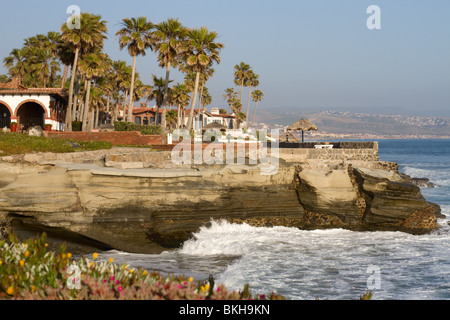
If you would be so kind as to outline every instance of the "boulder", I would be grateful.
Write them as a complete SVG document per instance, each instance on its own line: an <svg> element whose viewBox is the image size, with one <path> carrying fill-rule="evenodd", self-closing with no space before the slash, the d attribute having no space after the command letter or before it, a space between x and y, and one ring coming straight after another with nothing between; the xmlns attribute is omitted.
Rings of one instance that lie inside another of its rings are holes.
<svg viewBox="0 0 450 320"><path fill-rule="evenodd" d="M369 169L360 167L354 168L353 173L358 184L359 190L366 202L367 206L363 219L363 222L369 225L378 227L382 226L392 228L398 227L399 230L407 229L413 233L421 233L427 230L432 230L438 228L437 219L436 205L426 201L421 192L419 187L397 173L383 170Z"/></svg>
<svg viewBox="0 0 450 320"><path fill-rule="evenodd" d="M41 126L33 126L28 129L28 135L33 136L42 137L43 135L43 130Z"/></svg>

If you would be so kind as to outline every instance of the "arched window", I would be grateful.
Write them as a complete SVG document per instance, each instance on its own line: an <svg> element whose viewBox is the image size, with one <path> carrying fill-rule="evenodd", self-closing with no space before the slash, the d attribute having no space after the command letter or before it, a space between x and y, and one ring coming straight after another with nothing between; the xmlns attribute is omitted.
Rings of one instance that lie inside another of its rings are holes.
<svg viewBox="0 0 450 320"><path fill-rule="evenodd" d="M135 124L137 125L141 125L141 117L135 117Z"/></svg>

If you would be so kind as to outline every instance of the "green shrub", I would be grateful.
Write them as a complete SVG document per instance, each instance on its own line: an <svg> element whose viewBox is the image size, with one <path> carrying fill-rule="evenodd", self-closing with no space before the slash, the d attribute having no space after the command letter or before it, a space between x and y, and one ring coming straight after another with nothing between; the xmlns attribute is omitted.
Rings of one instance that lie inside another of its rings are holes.
<svg viewBox="0 0 450 320"><path fill-rule="evenodd" d="M75 132L81 132L82 130L82 122L80 121L73 121L72 124L72 131Z"/></svg>
<svg viewBox="0 0 450 320"><path fill-rule="evenodd" d="M140 134L147 135L160 135L162 132L161 127L156 125L137 125L133 123L129 122L121 122L117 121L119 122L114 122L115 131L138 131L142 133Z"/></svg>

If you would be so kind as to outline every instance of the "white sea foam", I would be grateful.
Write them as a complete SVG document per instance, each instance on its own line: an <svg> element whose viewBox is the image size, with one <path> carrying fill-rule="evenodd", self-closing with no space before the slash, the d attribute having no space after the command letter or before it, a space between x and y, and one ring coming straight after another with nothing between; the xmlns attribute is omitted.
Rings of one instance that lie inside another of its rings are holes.
<svg viewBox="0 0 450 320"><path fill-rule="evenodd" d="M450 171L448 167L445 167L441 169L436 169L422 168L414 166L406 166L402 168L402 172L414 178L427 178L439 187L446 186L450 186Z"/></svg>
<svg viewBox="0 0 450 320"><path fill-rule="evenodd" d="M248 282L255 292L267 293L270 289L294 299L313 299L317 297L333 299L354 299L367 290L367 282L372 274L367 273L370 266L376 266L380 271L381 284L379 289L374 291L376 299L417 299L450 298L449 287L443 287L440 278L447 279L450 275L449 264L450 233L447 221L443 221L443 228L438 232L422 236L415 236L399 232L371 232L363 233L337 229L321 231L304 231L293 228L259 228L222 222L213 222L210 228L204 228L191 240L186 243L180 253L205 257L211 255L240 255L239 259L230 264L222 274L218 277L218 281L237 291Z"/></svg>

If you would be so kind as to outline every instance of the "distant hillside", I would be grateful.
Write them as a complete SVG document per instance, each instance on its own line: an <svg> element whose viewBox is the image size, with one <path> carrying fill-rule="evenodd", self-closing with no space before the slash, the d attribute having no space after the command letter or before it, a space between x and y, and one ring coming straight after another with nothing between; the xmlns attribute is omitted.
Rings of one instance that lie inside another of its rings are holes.
<svg viewBox="0 0 450 320"><path fill-rule="evenodd" d="M271 112L261 111L258 118L258 122L262 122L271 125L278 125L287 126L302 118L306 118L319 127L319 131L342 134L361 134L384 135L450 135L450 118L440 117L426 117L399 115L355 113L336 111L328 111L316 112L306 111L283 113L279 113L275 114Z"/></svg>

